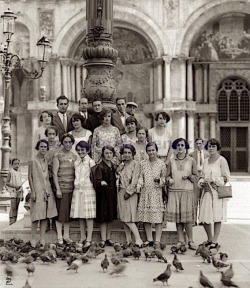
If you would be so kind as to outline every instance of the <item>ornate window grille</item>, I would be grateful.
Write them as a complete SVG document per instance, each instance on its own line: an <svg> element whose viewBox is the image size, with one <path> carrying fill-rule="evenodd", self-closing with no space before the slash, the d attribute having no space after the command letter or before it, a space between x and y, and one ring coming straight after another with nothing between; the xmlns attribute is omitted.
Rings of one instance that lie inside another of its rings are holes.
<svg viewBox="0 0 250 288"><path fill-rule="evenodd" d="M250 93L250 88L248 84L244 80L232 77L223 81L220 86L218 90L218 120L221 121L250 121L250 116L249 114L250 110L250 103L249 99Z"/></svg>

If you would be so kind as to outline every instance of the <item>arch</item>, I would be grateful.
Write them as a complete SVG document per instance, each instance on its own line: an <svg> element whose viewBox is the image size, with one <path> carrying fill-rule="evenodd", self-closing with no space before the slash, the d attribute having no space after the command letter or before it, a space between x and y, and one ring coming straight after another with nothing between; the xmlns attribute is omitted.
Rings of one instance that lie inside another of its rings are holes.
<svg viewBox="0 0 250 288"><path fill-rule="evenodd" d="M188 28L182 30L182 32L179 36L174 48L175 54L178 55L189 56L189 50L193 40L196 34L201 30L204 25L214 20L222 15L227 13L234 12L246 13L246 11L250 11L250 3L245 0L239 1L218 0L214 0L204 5L193 13L191 15L183 26Z"/></svg>
<svg viewBox="0 0 250 288"><path fill-rule="evenodd" d="M150 44L156 56L158 57L164 54L170 54L170 46L168 38L164 34L165 42L168 44L164 46L161 40L163 37L161 30L147 15L128 7L114 5L114 25L117 26L127 28L135 31L142 35ZM53 53L57 55L60 50L60 56L67 57L74 48L72 46L77 39L79 42L80 35L82 35L86 29L86 11L82 9L79 13L73 16L61 29L56 36L53 45Z"/></svg>

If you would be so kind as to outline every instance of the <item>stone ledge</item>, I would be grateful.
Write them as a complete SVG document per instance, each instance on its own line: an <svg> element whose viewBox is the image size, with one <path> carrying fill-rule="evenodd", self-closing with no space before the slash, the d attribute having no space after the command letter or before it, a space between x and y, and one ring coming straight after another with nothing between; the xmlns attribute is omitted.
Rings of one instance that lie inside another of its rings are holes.
<svg viewBox="0 0 250 288"><path fill-rule="evenodd" d="M2 230L2 236L5 241L12 238L19 238L25 241L29 241L31 236L30 235L31 233L30 228L24 228L24 218ZM174 223L168 223L168 227L163 229L161 242L169 245L177 243L177 234ZM125 242L125 235L124 231L122 227L122 223L116 220L115 223L119 223L119 227L115 225L112 229L111 237L113 241L121 242ZM75 227L71 227L70 233L72 240L77 241L80 239L80 232L79 228ZM50 243L56 241L57 237L56 232L52 230L46 233L46 242ZM97 227L95 227L93 233L93 240L97 242L101 240L100 235L100 229ZM146 235L144 230L139 229L143 241L147 240L146 239ZM39 239L39 228L37 231L37 239ZM153 234L155 234L154 227L153 229Z"/></svg>

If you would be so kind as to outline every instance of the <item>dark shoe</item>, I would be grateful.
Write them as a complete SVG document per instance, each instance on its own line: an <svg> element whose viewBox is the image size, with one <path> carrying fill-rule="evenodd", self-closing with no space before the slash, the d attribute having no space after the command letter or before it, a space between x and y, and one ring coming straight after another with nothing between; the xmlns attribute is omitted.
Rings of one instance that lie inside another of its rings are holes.
<svg viewBox="0 0 250 288"><path fill-rule="evenodd" d="M197 248L194 242L193 241L189 241L188 244L189 249L193 250L197 250Z"/></svg>
<svg viewBox="0 0 250 288"><path fill-rule="evenodd" d="M207 240L205 244L205 247L207 247L211 245L212 243L212 242Z"/></svg>
<svg viewBox="0 0 250 288"><path fill-rule="evenodd" d="M110 239L109 239L105 241L106 246L113 246L114 244L114 242Z"/></svg>
<svg viewBox="0 0 250 288"><path fill-rule="evenodd" d="M218 247L218 243L212 242L211 243L209 247L209 251L211 249L216 249Z"/></svg>
<svg viewBox="0 0 250 288"><path fill-rule="evenodd" d="M103 248L105 247L105 241L104 240L100 242L99 245L102 249Z"/></svg>
<svg viewBox="0 0 250 288"><path fill-rule="evenodd" d="M151 246L151 248L154 244L154 242L152 241L148 241L148 240L144 242L142 246L145 247Z"/></svg>

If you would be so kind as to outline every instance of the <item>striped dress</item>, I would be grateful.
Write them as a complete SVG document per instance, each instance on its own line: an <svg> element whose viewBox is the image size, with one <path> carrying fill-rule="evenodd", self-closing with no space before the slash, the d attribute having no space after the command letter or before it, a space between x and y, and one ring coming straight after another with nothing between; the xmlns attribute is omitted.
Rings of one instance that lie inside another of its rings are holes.
<svg viewBox="0 0 250 288"><path fill-rule="evenodd" d="M82 159L78 159L75 163L75 180L74 184L75 186L73 194L71 208L70 217L75 218L92 219L96 217L96 193L90 180L90 173L91 169L95 164L94 160L87 155Z"/></svg>

